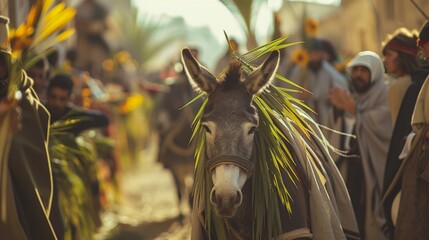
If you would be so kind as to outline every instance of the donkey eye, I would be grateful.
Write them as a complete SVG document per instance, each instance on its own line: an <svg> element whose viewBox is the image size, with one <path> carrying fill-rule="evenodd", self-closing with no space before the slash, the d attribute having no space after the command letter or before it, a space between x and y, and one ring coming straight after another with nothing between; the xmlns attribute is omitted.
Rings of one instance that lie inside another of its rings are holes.
<svg viewBox="0 0 429 240"><path fill-rule="evenodd" d="M248 133L249 135L253 134L256 130L256 127L251 127Z"/></svg>
<svg viewBox="0 0 429 240"><path fill-rule="evenodd" d="M203 124L202 127L205 129L206 133L211 133L211 131L209 127L207 125Z"/></svg>

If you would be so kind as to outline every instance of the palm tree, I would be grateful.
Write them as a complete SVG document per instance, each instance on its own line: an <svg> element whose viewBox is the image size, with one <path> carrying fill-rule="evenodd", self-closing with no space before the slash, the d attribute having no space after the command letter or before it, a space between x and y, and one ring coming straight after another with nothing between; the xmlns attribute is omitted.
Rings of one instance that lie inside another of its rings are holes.
<svg viewBox="0 0 429 240"><path fill-rule="evenodd" d="M159 18L158 20L148 15L140 14L138 8L129 0L127 4L131 9L121 8L116 13L115 17L118 23L121 27L121 35L123 36L120 44L125 51L129 52L138 63L138 67L144 70L149 62L159 55L162 51L178 41L184 40L184 32L179 25L172 24L172 20Z"/></svg>
<svg viewBox="0 0 429 240"><path fill-rule="evenodd" d="M267 3L267 0L245 0L247 1L239 0L220 0L236 18L237 20L242 26L246 33L247 37L247 49L253 49L258 46L255 34L256 32L256 17L262 5Z"/></svg>

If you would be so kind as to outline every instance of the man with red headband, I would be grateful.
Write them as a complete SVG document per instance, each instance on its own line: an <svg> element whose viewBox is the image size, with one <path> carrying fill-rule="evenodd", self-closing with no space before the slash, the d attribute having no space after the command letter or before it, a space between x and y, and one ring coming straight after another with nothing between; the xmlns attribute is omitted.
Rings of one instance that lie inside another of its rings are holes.
<svg viewBox="0 0 429 240"><path fill-rule="evenodd" d="M394 238L395 240L416 239L429 239L429 229L428 225L429 219L429 208L428 204L429 200L429 81L427 76L422 86L417 98L411 121L412 131L409 135L402 154L404 158L401 168L398 174L402 175L402 190L401 199L399 205L398 218ZM420 30L419 37L417 43L425 58L429 59L429 21L427 21Z"/></svg>
<svg viewBox="0 0 429 240"><path fill-rule="evenodd" d="M387 156L383 184L383 193L386 193L387 190L398 170L402 161L398 158L405 143L406 136L412 131L410 122L417 96L427 74L429 69L418 69L418 64L417 55L418 51L417 42L418 34L417 30L411 31L405 28L399 28L382 43L383 58L388 80L390 84L388 91L388 100L391 111L392 122L394 127ZM396 221L401 184L399 180L387 195L383 205L385 211L388 236L394 236L394 227Z"/></svg>

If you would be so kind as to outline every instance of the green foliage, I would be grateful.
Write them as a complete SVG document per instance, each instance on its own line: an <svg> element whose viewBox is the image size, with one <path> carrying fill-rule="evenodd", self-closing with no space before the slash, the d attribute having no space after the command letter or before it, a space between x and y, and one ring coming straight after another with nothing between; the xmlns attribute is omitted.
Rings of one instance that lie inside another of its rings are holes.
<svg viewBox="0 0 429 240"><path fill-rule="evenodd" d="M70 120L60 121L51 127L50 132L49 150L58 197L61 214L65 230L65 239L92 239L100 222L98 213L93 203L100 200L93 193L90 186L96 181L97 171L97 161L98 157L95 145L91 140L82 136L77 137L67 131L77 122L83 119Z"/></svg>
<svg viewBox="0 0 429 240"><path fill-rule="evenodd" d="M220 0L224 5L233 15L236 19L241 25L247 35L247 39L249 48L253 48L256 44L256 38L255 34L256 30L256 17L264 3L267 3L267 0L245 0L247 1L239 0Z"/></svg>
<svg viewBox="0 0 429 240"><path fill-rule="evenodd" d="M121 44L124 49L131 54L136 61L144 68L149 61L160 54L161 50L165 49L170 45L184 36L184 32L179 28L170 22L166 22L161 19L157 20L147 15L140 15L137 7L131 4L131 7L125 11L118 11L116 17L121 28L121 32L124 37ZM164 35L165 31L169 33L168 36Z"/></svg>

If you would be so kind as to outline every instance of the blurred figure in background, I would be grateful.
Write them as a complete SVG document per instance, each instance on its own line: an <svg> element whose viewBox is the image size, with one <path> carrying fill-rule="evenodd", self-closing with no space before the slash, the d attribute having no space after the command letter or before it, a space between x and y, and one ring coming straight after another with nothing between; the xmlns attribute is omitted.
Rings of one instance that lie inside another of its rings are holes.
<svg viewBox="0 0 429 240"><path fill-rule="evenodd" d="M335 110L335 106L330 103L329 98L329 93L332 88L336 87L348 91L348 86L346 78L333 68L324 58L324 47L321 40L317 38L310 38L306 43L309 56L309 63L305 66L295 65L289 77L294 82L308 90L310 92L302 91L296 96L305 102L314 112L308 111L309 115L319 124L324 126L322 130L329 143L335 148L339 149L343 148L340 142L340 135L328 129L339 131L344 130L343 123L344 116L343 112ZM339 156L334 156L332 157L336 158Z"/></svg>
<svg viewBox="0 0 429 240"><path fill-rule="evenodd" d="M64 131L77 136L84 131L95 128L104 128L108 126L109 120L103 113L99 111L83 109L71 103L73 88L73 81L69 75L63 74L58 74L50 79L47 89L46 96L46 101L45 105L51 115L51 124L54 124L59 121L73 120L77 120L76 122L72 122L70 126ZM53 213L51 217L51 222L59 237L63 237L65 233L64 225L66 225L61 217L61 210L58 208L53 208ZM99 195L99 184L96 178L93 175L89 182L92 196L96 196L93 200L96 210L100 210L100 203L97 202ZM54 194L53 201L56 207L59 203L59 191L58 186L54 184ZM58 176L54 174L54 178L57 183L58 180Z"/></svg>
<svg viewBox="0 0 429 240"><path fill-rule="evenodd" d="M75 18L75 25L77 37L76 47L77 53L76 66L78 69L90 72L92 76L98 78L101 73L102 62L110 56L110 48L104 37L104 35L108 29L107 21L108 11L105 7L96 0L84 0L77 8L77 12Z"/></svg>
<svg viewBox="0 0 429 240"><path fill-rule="evenodd" d="M46 88L48 83L49 75L49 65L46 59L47 58L41 58L40 60L36 62L33 66L28 69L27 73L29 77L33 79L34 83L33 87L40 100L43 102L45 98L46 94Z"/></svg>
<svg viewBox="0 0 429 240"><path fill-rule="evenodd" d="M76 135L85 130L92 128L100 128L108 126L108 118L100 111L82 109L75 105L71 104L71 101L73 89L73 81L70 75L64 74L59 74L50 79L47 89L46 103L45 105L51 115L51 123L61 120L70 119L76 119L83 118L82 120L74 124L72 129L68 130Z"/></svg>
<svg viewBox="0 0 429 240"><path fill-rule="evenodd" d="M162 163L165 168L170 170L172 174L176 188L177 197L178 197L179 219L183 224L184 216L181 206L183 198L188 200L190 209L192 205L191 194L193 183L195 142L190 143L192 132L192 122L198 110L198 104L194 103L182 109L179 109L182 107L196 96L188 80L184 69L182 63L176 63L178 75L179 76L164 80L169 82L169 91L164 94L160 102L158 118L158 124L157 128L159 135L159 145L158 162ZM191 49L193 55L198 59L198 49Z"/></svg>
<svg viewBox="0 0 429 240"><path fill-rule="evenodd" d="M324 53L324 59L333 66L335 65L335 64L338 60L338 56L334 46L329 40L325 39L321 39L322 49L323 47Z"/></svg>

